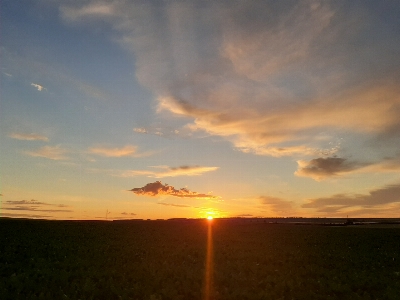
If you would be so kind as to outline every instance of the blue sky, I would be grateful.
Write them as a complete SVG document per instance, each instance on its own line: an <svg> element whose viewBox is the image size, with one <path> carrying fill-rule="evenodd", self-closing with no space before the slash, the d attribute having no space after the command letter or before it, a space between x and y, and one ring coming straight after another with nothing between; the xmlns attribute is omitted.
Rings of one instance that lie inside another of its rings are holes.
<svg viewBox="0 0 400 300"><path fill-rule="evenodd" d="M251 216L394 217L400 213L400 27L400 5L395 1L213 1L67 1L4 1L1 5L1 96L0 108L1 200L0 212L1 216L64 219L93 219L199 217L210 215L217 217Z"/></svg>

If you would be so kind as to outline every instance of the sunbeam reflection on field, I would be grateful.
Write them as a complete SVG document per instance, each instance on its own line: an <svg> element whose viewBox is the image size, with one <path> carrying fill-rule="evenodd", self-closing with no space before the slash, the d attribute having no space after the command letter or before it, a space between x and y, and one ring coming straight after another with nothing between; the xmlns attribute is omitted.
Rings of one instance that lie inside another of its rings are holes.
<svg viewBox="0 0 400 300"><path fill-rule="evenodd" d="M204 300L209 300L213 299L213 249L212 228L212 224L213 224L212 220L212 216L208 216L207 219L207 228L208 226L207 233L207 251L206 256L205 273Z"/></svg>

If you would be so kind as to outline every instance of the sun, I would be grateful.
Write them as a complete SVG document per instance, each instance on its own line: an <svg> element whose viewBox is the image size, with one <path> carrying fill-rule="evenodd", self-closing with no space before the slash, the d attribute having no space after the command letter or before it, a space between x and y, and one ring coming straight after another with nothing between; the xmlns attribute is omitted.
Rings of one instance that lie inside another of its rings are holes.
<svg viewBox="0 0 400 300"><path fill-rule="evenodd" d="M209 221L213 220L213 217L211 216L207 216L207 218Z"/></svg>

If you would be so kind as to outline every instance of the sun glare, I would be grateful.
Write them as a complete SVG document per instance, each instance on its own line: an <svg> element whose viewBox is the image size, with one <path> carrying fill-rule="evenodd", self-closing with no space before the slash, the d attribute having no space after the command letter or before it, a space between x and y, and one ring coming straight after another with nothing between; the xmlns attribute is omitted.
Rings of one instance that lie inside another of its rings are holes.
<svg viewBox="0 0 400 300"><path fill-rule="evenodd" d="M207 218L209 221L213 220L213 217L212 216L208 216Z"/></svg>

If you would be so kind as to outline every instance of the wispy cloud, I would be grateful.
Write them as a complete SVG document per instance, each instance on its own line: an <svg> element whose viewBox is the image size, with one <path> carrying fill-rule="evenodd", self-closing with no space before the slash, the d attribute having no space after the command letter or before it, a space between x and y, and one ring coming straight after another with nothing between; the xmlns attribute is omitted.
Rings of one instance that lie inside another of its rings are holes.
<svg viewBox="0 0 400 300"><path fill-rule="evenodd" d="M173 187L167 184L163 185L159 180L155 182L146 184L144 187L131 189L130 191L140 196L152 196L167 195L179 197L184 198L192 198L211 199L215 199L219 198L210 194L204 194L190 191L186 188L182 188L178 190Z"/></svg>
<svg viewBox="0 0 400 300"><path fill-rule="evenodd" d="M110 157L143 157L152 155L155 152L146 152L138 153L137 150L137 146L127 145L121 148L98 147L93 147L88 149L89 153L101 156Z"/></svg>
<svg viewBox="0 0 400 300"><path fill-rule="evenodd" d="M30 134L22 133L10 133L9 136L11 138L21 140L35 141L36 140L43 141L47 141L49 140L48 137L39 134L33 133L28 133Z"/></svg>
<svg viewBox="0 0 400 300"><path fill-rule="evenodd" d="M222 137L244 152L278 157L285 156L312 156L316 153L332 157L339 149L315 138L320 132L329 132L356 135L365 141L377 136L387 139L399 136L400 121L398 117L400 108L399 68L398 43L397 33L381 22L376 23L374 8L367 3L362 3L362 8L346 1L248 1L244 2L216 1L193 5L199 1L182 2L176 1L159 3L147 2L140 5L127 1L89 1L84 3L66 3L60 8L61 16L65 21L84 24L88 22L103 21L108 22L122 45L133 53L136 63L136 75L139 81L156 95L159 103L158 110L191 120L184 128ZM318 173L320 178L330 175L329 171ZM136 133L146 133L142 128L137 128ZM348 151L358 151L347 146ZM315 161L319 168L322 161Z"/></svg>
<svg viewBox="0 0 400 300"><path fill-rule="evenodd" d="M284 215L291 215L294 209L294 206L292 201L290 201L283 199L275 197L267 196L262 196L259 198L262 204L268 206L269 209L272 213Z"/></svg>
<svg viewBox="0 0 400 300"><path fill-rule="evenodd" d="M157 204L159 205L168 206L176 207L185 208L189 208L193 206L178 204L174 204L162 202L158 202Z"/></svg>
<svg viewBox="0 0 400 300"><path fill-rule="evenodd" d="M7 213L0 211L0 216L2 217L19 218L25 218L34 219L36 218L41 219L45 219L52 218L52 216L50 215L31 214L11 213Z"/></svg>
<svg viewBox="0 0 400 300"><path fill-rule="evenodd" d="M116 177L128 177L145 176L155 178L173 177L184 176L199 176L205 173L217 170L219 167L200 166L196 165L194 166L186 165L177 167L161 166L152 166L153 169L161 169L161 171L147 170L109 170L93 169L89 169L89 172L96 173L106 173Z"/></svg>
<svg viewBox="0 0 400 300"><path fill-rule="evenodd" d="M21 200L11 201L13 200L5 201L3 203L2 210L22 211L41 212L72 212L72 210L70 209L65 209L71 207L63 204L53 204L39 201L31 199L33 200ZM53 208L45 208L47 207L55 207Z"/></svg>
<svg viewBox="0 0 400 300"><path fill-rule="evenodd" d="M113 7L110 3L102 2L94 2L86 5L79 9L75 9L64 6L60 8L62 14L65 20L72 22L81 20L82 18L89 17L105 17L110 16L114 14Z"/></svg>
<svg viewBox="0 0 400 300"><path fill-rule="evenodd" d="M45 146L33 151L24 151L23 153L30 156L37 157L41 157L53 160L65 160L69 158L65 155L69 151L63 148L59 145L56 146Z"/></svg>
<svg viewBox="0 0 400 300"><path fill-rule="evenodd" d="M144 133L142 134L148 133L148 130L146 128L140 127L136 127L138 128L134 128L133 131L137 133Z"/></svg>
<svg viewBox="0 0 400 300"><path fill-rule="evenodd" d="M311 208L315 209L319 212L334 213L351 209L372 209L376 210L383 209L388 205L396 205L400 207L400 184L393 184L395 185L390 185L370 191L368 194L337 194L330 197L322 197L308 200L305 204L302 205L303 208Z"/></svg>
<svg viewBox="0 0 400 300"><path fill-rule="evenodd" d="M150 175L150 177L162 178L166 177L187 176L198 176L204 174L204 173L217 170L220 167L213 167L197 166L193 166L183 165L185 166L174 167L162 166L158 166L154 168L160 168L166 170L159 172L155 172Z"/></svg>
<svg viewBox="0 0 400 300"><path fill-rule="evenodd" d="M177 115L182 115L194 118L194 122L189 126L194 130L205 130L211 134L224 136L232 141L236 147L245 151L260 154L278 156L298 154L309 155L323 150L313 147L308 147L301 143L305 141L317 143L312 138L313 132L321 131L325 129L349 131L370 134L378 134L400 122L397 116L397 111L391 108L400 106L400 89L393 85L385 86L371 87L361 91L356 91L337 97L319 99L279 109L275 109L271 112L266 111L262 108L258 111L232 111L228 113L218 110L201 109L186 101L170 97L160 98L160 109L165 109ZM293 143L297 141L298 146L284 147L285 143ZM382 105L383 98L386 105ZM330 149L331 153L336 149Z"/></svg>
<svg viewBox="0 0 400 300"><path fill-rule="evenodd" d="M34 83L30 83L32 84L30 85L34 87L39 91L47 90L48 89L43 86L39 84Z"/></svg>

